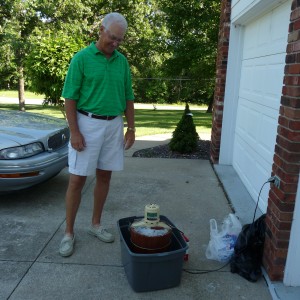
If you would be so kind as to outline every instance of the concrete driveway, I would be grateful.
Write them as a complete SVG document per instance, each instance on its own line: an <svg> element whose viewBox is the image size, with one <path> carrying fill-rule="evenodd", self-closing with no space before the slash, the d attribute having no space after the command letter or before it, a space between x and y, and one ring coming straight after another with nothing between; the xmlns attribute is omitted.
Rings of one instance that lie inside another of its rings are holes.
<svg viewBox="0 0 300 300"><path fill-rule="evenodd" d="M76 222L76 244L75 253L69 258L60 257L58 247L63 234L65 218L64 196L68 179L67 170L63 170L60 174L48 182L35 187L30 190L8 195L0 195L0 299L24 300L51 299L163 299L272 299L264 277L256 283L250 283L240 276L231 273L228 266L218 271L195 275L182 272L180 285L169 289L137 293L129 285L121 260L121 254L117 223L119 219L134 216L143 216L146 203L159 203L161 214L169 219L190 238L189 261L183 264L184 269L215 270L224 265L218 262L206 259L205 252L209 238L209 220L214 217L219 223L231 210L228 201L209 161L203 160L132 158L131 153L139 148L146 148L162 142L145 140L136 142L135 148L126 153L125 171L113 174L111 188L103 216L102 223L108 226L116 235L114 244L106 244L87 234L86 230L90 223L94 177L89 177L83 193L82 202Z"/></svg>

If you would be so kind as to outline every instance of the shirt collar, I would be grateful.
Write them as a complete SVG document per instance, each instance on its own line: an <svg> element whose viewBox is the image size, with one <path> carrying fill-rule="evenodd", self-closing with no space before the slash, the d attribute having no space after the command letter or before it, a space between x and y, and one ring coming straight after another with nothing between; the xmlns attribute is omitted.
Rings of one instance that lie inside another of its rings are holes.
<svg viewBox="0 0 300 300"><path fill-rule="evenodd" d="M93 54L98 55L98 54L103 55L104 55L102 51L99 50L96 46L96 42L92 42L90 45L90 49L91 49ZM116 50L114 50L111 56L111 58L114 58L119 56L119 52Z"/></svg>

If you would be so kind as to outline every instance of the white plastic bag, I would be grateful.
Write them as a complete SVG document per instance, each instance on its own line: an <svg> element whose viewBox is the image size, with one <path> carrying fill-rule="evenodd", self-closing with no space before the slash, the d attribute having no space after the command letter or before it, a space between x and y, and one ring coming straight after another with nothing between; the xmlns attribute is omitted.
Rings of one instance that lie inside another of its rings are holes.
<svg viewBox="0 0 300 300"><path fill-rule="evenodd" d="M217 223L215 219L210 219L210 240L206 250L206 257L209 259L216 260L222 262L226 262L230 259L234 252L234 247L238 236L241 231L242 227L241 223L238 219L234 214L230 213L224 220L221 227L221 231L218 231L218 227Z"/></svg>

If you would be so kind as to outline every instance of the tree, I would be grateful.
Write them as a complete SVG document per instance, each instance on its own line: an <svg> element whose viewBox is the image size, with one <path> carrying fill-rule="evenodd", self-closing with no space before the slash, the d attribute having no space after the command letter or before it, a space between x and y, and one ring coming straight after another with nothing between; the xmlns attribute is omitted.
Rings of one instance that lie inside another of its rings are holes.
<svg viewBox="0 0 300 300"><path fill-rule="evenodd" d="M182 82L181 95L181 100L193 103L204 103L208 104L208 100L212 98L214 87L215 65L217 46L219 24L220 6L220 0L185 0L177 1L161 0L161 8L165 15L167 26L170 32L170 36L168 44L172 51L173 55L165 63L164 67L168 75L176 74L177 78L192 79Z"/></svg>
<svg viewBox="0 0 300 300"><path fill-rule="evenodd" d="M29 45L27 40L31 33L40 21L36 13L35 7L36 1L34 0L29 1L23 0L1 0L1 12L0 16L1 34L0 45L2 49L6 49L10 63L6 65L2 65L4 73L8 71L12 72L11 76L6 76L7 79L14 77L17 79L18 92L19 98L19 110L25 110L24 87L25 83L24 74L24 61L26 52L28 51Z"/></svg>
<svg viewBox="0 0 300 300"><path fill-rule="evenodd" d="M160 1L154 0L136 0L126 2L127 6L123 7L124 11L120 11L128 20L129 26L127 35L128 39L120 49L127 57L131 67L133 79L133 85L136 97L139 101L155 103L160 102L165 102L167 95L167 87L165 82L161 80L164 76L163 63L171 54L167 46L166 41L168 37L168 31L166 27L165 21L161 14L160 7Z"/></svg>
<svg viewBox="0 0 300 300"><path fill-rule="evenodd" d="M193 103L208 103L207 99L211 99L214 86L215 61L217 40L220 0L183 0L178 2L169 0L61 0L0 0L1 5L0 16L0 61L1 86L18 83L20 94L20 100L24 91L24 78L31 89L39 93L45 91L47 100L57 102L59 91L62 87L61 79L67 71L66 60L72 56L79 48L98 38L100 22L104 15L112 11L120 12L125 16L129 24L127 39L120 47L120 51L126 55L131 66L136 97L140 102L165 103L171 103L181 101ZM52 87L46 87L44 83L51 83ZM51 52L52 59L47 55L47 51ZM61 64L59 68L55 60ZM40 67L44 65L45 71ZM24 104L24 100L19 101Z"/></svg>
<svg viewBox="0 0 300 300"><path fill-rule="evenodd" d="M25 110L25 103L24 94L26 70L24 69L25 65L26 55L31 52L32 44L31 43L44 38L43 33L45 29L55 32L61 30L64 34L72 39L75 36L81 35L81 40L83 40L85 35L89 35L91 26L90 22L96 14L91 12L91 7L96 10L104 5L108 1L88 0L60 0L56 1L52 0L0 0L1 5L0 18L0 28L1 32L0 43L0 49L6 51L1 53L1 58L7 58L4 62L0 64L0 74L4 74L6 84L15 82L19 92L19 104L20 110ZM52 93L57 90L58 86L47 87L47 91ZM44 86L39 89L32 88L35 92L45 89L45 82L43 82ZM33 75L34 71L32 70L27 73ZM36 83L37 76L31 81ZM62 76L57 73L56 78ZM48 66L48 70L54 66ZM63 52L61 56L66 56ZM44 60L44 67L46 67ZM48 62L54 63L49 60Z"/></svg>
<svg viewBox="0 0 300 300"><path fill-rule="evenodd" d="M26 60L26 66L28 71L28 75L30 79L30 89L37 93L45 95L45 103L60 104L61 95L65 77L70 61L73 55L84 46L84 42L80 38L66 36L64 32L59 31L54 34L50 32L45 36L36 38L34 45Z"/></svg>
<svg viewBox="0 0 300 300"><path fill-rule="evenodd" d="M171 140L169 146L172 151L176 151L182 153L191 153L197 149L198 141L199 137L197 132L196 131L196 127L194 124L192 114L189 108L189 106L186 102L186 106L182 117L178 124L174 132Z"/></svg>
<svg viewBox="0 0 300 300"><path fill-rule="evenodd" d="M76 35L78 40L83 40L87 43L98 39L100 21L105 14L111 11L116 11L122 13L128 21L129 27L127 34L128 38L120 47L120 51L126 55L130 63L133 76L133 84L137 98L142 102L163 101L166 94L166 87L164 83L159 81L145 81L140 78L157 78L162 77L161 67L163 62L165 44L159 41L163 35L162 24L158 22L157 7L154 1L135 0L131 1L115 1L104 4L105 1L90 1L88 5L79 5L85 2L78 0L71 4L76 7L76 15L69 13L69 1L61 1L55 2L56 7L54 10L54 4L50 5L48 1L40 0L40 7L39 5L40 16L44 21L44 28L48 28L48 34L42 37L42 33L36 31L35 36L31 41L35 45L32 51L33 53L28 56L28 62L27 66L31 80L30 88L34 91L39 93L46 90L46 83L58 82L53 71L57 68L52 66L56 61L66 60L59 55L73 55L74 51L69 52L71 49L63 44L59 47L65 51L55 51L53 48L55 43L60 43L55 40L54 45L50 40L55 38L58 32L63 32L72 41ZM60 73L66 73L68 67L64 64L60 64ZM52 58L46 59L50 50ZM47 81L43 80L47 72ZM48 67L44 64L46 63L51 65ZM41 70L43 66L46 70ZM40 79L37 81L38 75Z"/></svg>

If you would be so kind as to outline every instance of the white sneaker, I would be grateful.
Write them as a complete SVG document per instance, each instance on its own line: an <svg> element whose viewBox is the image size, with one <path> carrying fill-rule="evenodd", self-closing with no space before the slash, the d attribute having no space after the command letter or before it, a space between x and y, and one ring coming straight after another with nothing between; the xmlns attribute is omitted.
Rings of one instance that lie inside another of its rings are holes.
<svg viewBox="0 0 300 300"><path fill-rule="evenodd" d="M66 257L67 257L72 255L74 251L75 235L71 236L66 234L63 238L60 244L59 252L61 256Z"/></svg>
<svg viewBox="0 0 300 300"><path fill-rule="evenodd" d="M88 231L89 234L94 236L98 238L102 241L108 243L110 243L114 241L114 235L110 233L104 228L101 226L95 226L91 225Z"/></svg>

